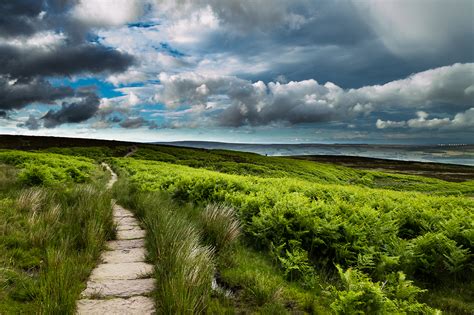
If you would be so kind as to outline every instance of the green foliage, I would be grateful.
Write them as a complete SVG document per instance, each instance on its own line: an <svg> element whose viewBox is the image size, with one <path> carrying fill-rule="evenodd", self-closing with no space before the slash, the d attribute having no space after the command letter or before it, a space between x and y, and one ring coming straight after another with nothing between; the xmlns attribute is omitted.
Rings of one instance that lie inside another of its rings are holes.
<svg viewBox="0 0 474 315"><path fill-rule="evenodd" d="M76 156L81 157L85 157L97 160L102 160L106 159L110 157L118 157L123 156L128 152L128 147L123 146L109 147L103 146L101 147L79 147L57 148L54 147L41 150L41 152L47 152L65 155Z"/></svg>
<svg viewBox="0 0 474 315"><path fill-rule="evenodd" d="M17 151L0 151L0 163L10 164L16 166L20 171L18 176L20 183L29 186L35 186L44 185L49 186L65 182L82 183L87 182L96 170L93 160L79 157L72 157L49 153L40 153Z"/></svg>
<svg viewBox="0 0 474 315"><path fill-rule="evenodd" d="M461 282L472 280L472 234L474 218L474 201L468 198L435 196L414 192L401 192L344 185L324 184L291 178L271 178L225 174L167 163L129 159L114 159L113 164L125 174L129 174L131 182L139 191L166 191L179 200L197 202L223 202L236 208L245 236L255 248L270 251L275 261L280 265L287 279L299 281L308 288L315 287L312 281L315 268L330 268L335 263L358 272L364 272L376 281L387 281L391 274L401 271L411 278L436 283L464 274ZM391 302L384 303L386 292L379 296L381 285L373 287L377 282L368 281L366 293L374 299L374 309L378 307L383 311ZM347 301L358 298L348 292ZM406 307L419 303L408 301Z"/></svg>
<svg viewBox="0 0 474 315"><path fill-rule="evenodd" d="M159 313L168 314L200 314L204 313L209 303L210 298L211 286L214 270L213 252L211 248L200 244L201 236L198 229L177 206L160 193L142 193L130 191L126 182L121 179L114 187L114 191L120 203L126 205L135 211L142 220L147 230L147 245L151 261L155 264L156 291L156 303Z"/></svg>
<svg viewBox="0 0 474 315"><path fill-rule="evenodd" d="M1 165L0 170L0 309L7 314L28 313L53 314L62 314L73 313L76 299L83 288L83 283L95 264L106 240L113 236L110 194L103 191L102 187L88 184L73 184L48 186L44 181L40 187L22 187L15 177L5 178L4 174L17 174L17 171ZM30 170L29 159L35 164L38 160L51 158L48 154L19 155L14 154L14 158L25 157L18 166ZM95 170L94 166L90 165L91 170Z"/></svg>
<svg viewBox="0 0 474 315"><path fill-rule="evenodd" d="M384 295L381 287L378 283L374 283L366 276L357 270L349 269L344 272L341 268L337 267L344 287L343 290L336 290L337 297L331 305L332 309L338 314L383 314L394 310L393 302L387 299Z"/></svg>
<svg viewBox="0 0 474 315"><path fill-rule="evenodd" d="M470 273L469 259L472 251L471 239L474 203L467 198L430 196L418 193L398 192L341 185L326 185L291 179L269 179L256 177L231 175L157 162L149 162L126 159L118 159L113 162L132 174L131 179L142 190L163 190L184 201L206 201L225 202L232 205L238 209L244 232L251 238L255 246L269 249L273 246L281 248L279 256L285 266L302 265L306 263L295 263L307 254L308 260L317 265L335 262L345 267L356 266L378 278L394 270L402 270L416 277L423 269L422 264L413 264L423 247L418 237L432 232L441 233L456 250L435 251L428 254L443 261L452 260L448 267L428 272L434 280L452 276L458 272ZM463 231L452 232L453 227L459 227L459 218L464 218ZM456 224L449 224L453 219Z"/></svg>
<svg viewBox="0 0 474 315"><path fill-rule="evenodd" d="M373 188L381 188L402 191L416 191L438 195L469 195L474 196L474 180L458 183L448 182L443 180L412 175L393 174L376 171L358 170L350 168L323 163L280 157L267 157L252 153L222 150L209 150L151 145L141 145L131 158L143 160L153 160L185 165L195 168L201 168L229 174L275 178L286 178L301 179L313 182L320 183L354 185Z"/></svg>
<svg viewBox="0 0 474 315"><path fill-rule="evenodd" d="M338 272L342 281L343 286L342 290L334 289L335 301L330 305L336 314L421 314L438 314L439 312L430 308L426 305L416 301L416 296L423 291L412 284L412 282L407 280L402 272L390 275L386 281L382 284L378 282L372 282L369 277L357 270L349 268L345 271L338 266Z"/></svg>
<svg viewBox="0 0 474 315"><path fill-rule="evenodd" d="M429 232L414 239L407 256L407 269L412 268L419 274L429 279L434 275L441 274L449 274L454 277L462 275L463 277L467 276L466 272L472 268L472 254L469 249L460 247L454 240L450 239L444 234L440 232L435 233Z"/></svg>

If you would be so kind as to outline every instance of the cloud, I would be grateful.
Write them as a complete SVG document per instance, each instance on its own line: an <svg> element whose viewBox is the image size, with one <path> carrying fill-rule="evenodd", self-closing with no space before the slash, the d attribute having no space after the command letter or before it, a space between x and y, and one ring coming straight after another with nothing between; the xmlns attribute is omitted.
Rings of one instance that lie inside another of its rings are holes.
<svg viewBox="0 0 474 315"><path fill-rule="evenodd" d="M98 111L100 102L98 97L94 94L87 91L82 93L80 101L69 103L63 103L60 110L50 110L41 118L44 122L44 127L49 128L54 128L60 125L67 123L79 123L87 120L94 116Z"/></svg>
<svg viewBox="0 0 474 315"><path fill-rule="evenodd" d="M97 0L79 0L78 4L73 9L71 13L72 17L89 26L100 27L118 26L135 21L144 13L147 1L139 0L115 0L111 1Z"/></svg>
<svg viewBox="0 0 474 315"><path fill-rule="evenodd" d="M55 87L45 80L40 78L26 79L11 79L4 76L0 76L0 109L5 110L20 109L32 103L41 103L52 104L56 101L74 95L74 91L72 88L63 86Z"/></svg>
<svg viewBox="0 0 474 315"><path fill-rule="evenodd" d="M64 86L54 86L48 81L52 78L60 78L65 76L82 75L110 75L127 70L135 61L134 57L126 53L88 40L90 29L98 25L80 19L78 12L85 12L84 5L92 11L97 6L97 13L103 12L105 1L67 1L45 0L40 1L18 0L19 1L1 2L0 7L0 65L0 108L4 111L18 110L32 103L51 104L63 103L61 110L50 110L43 118L43 126L50 128L65 123L78 123L86 120L94 115L98 107L98 98L94 91L89 91L86 96L83 91ZM104 21L114 25L126 18L111 7L109 13L120 15L115 22ZM31 119L24 127L36 129L39 125ZM73 97L80 98L76 103L66 99ZM137 13L126 11L130 15ZM126 6L120 9L131 9ZM93 16L93 12L89 12L89 16Z"/></svg>
<svg viewBox="0 0 474 315"><path fill-rule="evenodd" d="M471 106L474 95L474 63L462 64L458 63L453 65L436 68L413 74L407 78L390 82L383 85L368 86L357 89L352 89L348 90L346 96L362 103L372 102L381 105L405 107L429 108L441 104L446 104L445 109L467 108Z"/></svg>
<svg viewBox="0 0 474 315"><path fill-rule="evenodd" d="M407 125L406 121L397 121L385 120L377 119L376 123L376 127L379 129L396 128L402 128L407 126Z"/></svg>
<svg viewBox="0 0 474 315"><path fill-rule="evenodd" d="M474 64L456 64L414 74L404 79L391 82L383 85L367 86L357 89L344 89L330 82L323 85L314 80L292 81L287 83L273 82L266 83L259 81L254 83L250 81L228 76L207 76L194 73L183 73L172 75L163 73L159 76L161 85L155 98L170 108L186 105L191 106L206 106L207 112L213 113L218 123L224 126L266 125L278 122L293 124L339 121L346 121L362 115L367 115L373 112L390 110L399 112L408 110L417 111L421 109L440 108L450 112L460 109L466 109L471 106L474 90ZM381 121L379 125L385 127L396 122ZM218 107L209 106L218 99Z"/></svg>
<svg viewBox="0 0 474 315"><path fill-rule="evenodd" d="M148 122L142 117L135 117L133 118L128 118L120 123L119 125L123 128L130 129L134 129L142 127L148 124Z"/></svg>
<svg viewBox="0 0 474 315"><path fill-rule="evenodd" d="M17 124L17 127L24 128L26 128L30 130L37 130L39 129L41 125L37 118L32 115L30 115L28 119L25 122Z"/></svg>
<svg viewBox="0 0 474 315"><path fill-rule="evenodd" d="M376 0L353 1L354 6L358 9L359 14L364 15L372 29L381 39L387 48L394 53L403 57L421 56L425 58L434 56L438 58L442 56L447 58L454 57L458 60L461 56L472 58L472 39L474 35L474 30L472 26L472 13L474 9L474 3L470 0L458 0L454 3L440 0L425 1L421 0L390 0L381 2Z"/></svg>
<svg viewBox="0 0 474 315"><path fill-rule="evenodd" d="M388 120L386 121L378 119L375 126L379 129L398 128L430 129L443 129L450 130L457 129L459 130L468 128L469 129L474 128L474 108L470 108L464 112L458 113L451 119L446 117L444 118L433 118L429 119L429 114L423 111L416 112L417 118L410 119L406 121L392 121Z"/></svg>
<svg viewBox="0 0 474 315"><path fill-rule="evenodd" d="M62 76L66 75L111 72L120 72L126 70L134 61L133 56L121 52L115 49L111 49L97 44L89 43L83 43L78 45L68 46L61 46L51 50L35 49L25 49L19 48L9 45L0 45L0 62L3 66L0 69L0 74L8 75L15 78L23 77L46 76Z"/></svg>
<svg viewBox="0 0 474 315"><path fill-rule="evenodd" d="M115 86L127 85L128 84L145 81L147 78L146 74L140 71L134 70L130 70L125 72L112 75L107 78L107 81L111 83Z"/></svg>
<svg viewBox="0 0 474 315"><path fill-rule="evenodd" d="M18 0L14 2L8 1L2 1L0 4L0 12L2 12L0 19L0 36L9 36L29 35L36 32L40 23L41 25L41 13L44 8L44 1Z"/></svg>

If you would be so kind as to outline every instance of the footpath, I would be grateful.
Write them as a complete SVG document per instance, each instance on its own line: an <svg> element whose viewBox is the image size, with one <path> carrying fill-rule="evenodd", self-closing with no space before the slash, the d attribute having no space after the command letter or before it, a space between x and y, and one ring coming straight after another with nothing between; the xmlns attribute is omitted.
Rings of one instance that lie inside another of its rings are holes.
<svg viewBox="0 0 474 315"><path fill-rule="evenodd" d="M114 221L117 228L117 239L107 243L107 250L101 254L101 263L92 271L85 290L81 293L81 299L77 301L77 314L101 314L155 314L155 308L153 299L149 297L154 288L155 282L152 277L153 266L145 262L146 252L144 242L145 232L131 212L114 203L113 208ZM108 165L104 164L112 175L106 189L110 189L117 180L117 176Z"/></svg>

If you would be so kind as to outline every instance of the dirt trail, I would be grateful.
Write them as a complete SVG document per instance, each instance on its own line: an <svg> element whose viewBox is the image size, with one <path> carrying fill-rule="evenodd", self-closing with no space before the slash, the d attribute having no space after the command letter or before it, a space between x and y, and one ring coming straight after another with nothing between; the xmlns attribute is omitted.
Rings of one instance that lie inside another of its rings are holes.
<svg viewBox="0 0 474 315"><path fill-rule="evenodd" d="M138 149L138 147L136 146L132 146L131 148L130 146L128 153L127 153L123 156L126 158L132 156Z"/></svg>
<svg viewBox="0 0 474 315"><path fill-rule="evenodd" d="M154 290L155 282L152 276L153 266L145 262L146 250L144 244L145 231L140 227L138 222L131 212L114 203L113 208L114 221L117 227L117 240L109 241L107 245L107 250L102 253L101 262L92 272L88 281L87 287L81 294L81 298L77 303L77 314L155 314L155 308L153 300L148 296ZM108 165L103 164L111 173L111 178L106 188L110 189L117 180L117 176Z"/></svg>

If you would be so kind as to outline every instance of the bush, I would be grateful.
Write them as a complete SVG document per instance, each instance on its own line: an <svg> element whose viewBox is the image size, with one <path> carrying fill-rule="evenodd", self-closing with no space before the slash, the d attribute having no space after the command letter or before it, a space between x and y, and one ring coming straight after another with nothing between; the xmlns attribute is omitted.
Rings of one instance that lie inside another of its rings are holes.
<svg viewBox="0 0 474 315"><path fill-rule="evenodd" d="M337 265L338 272L343 284L343 290L334 289L335 301L330 305L336 314L430 314L437 314L440 312L432 309L426 305L416 301L416 295L424 291L413 285L411 281L406 280L404 273L393 274L382 284L379 282L373 283L369 277L357 270L349 268L345 271Z"/></svg>
<svg viewBox="0 0 474 315"><path fill-rule="evenodd" d="M54 184L55 180L53 175L49 169L35 165L29 165L22 170L19 175L19 181L23 184L29 186L49 185Z"/></svg>
<svg viewBox="0 0 474 315"><path fill-rule="evenodd" d="M433 233L429 232L416 238L410 245L410 250L406 252L406 256L405 269L412 271L415 274L428 280L436 279L440 280L444 277L458 276L463 272L463 277L469 277L469 264L471 255L468 249L464 249L458 245L455 241L448 238L442 233Z"/></svg>

